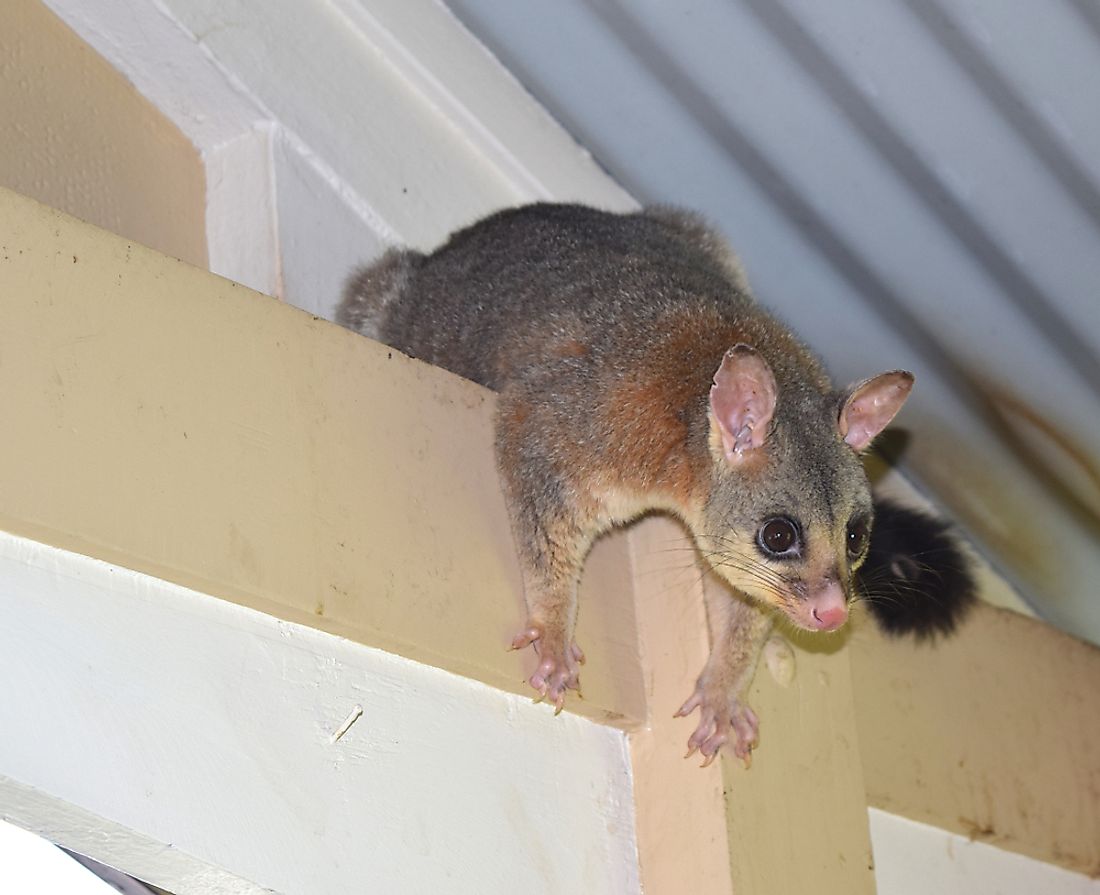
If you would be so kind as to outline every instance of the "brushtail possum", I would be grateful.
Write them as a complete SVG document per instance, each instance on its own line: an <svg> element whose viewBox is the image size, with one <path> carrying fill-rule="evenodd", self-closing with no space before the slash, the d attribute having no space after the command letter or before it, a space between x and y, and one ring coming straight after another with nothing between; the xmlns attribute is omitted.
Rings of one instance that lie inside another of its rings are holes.
<svg viewBox="0 0 1100 895"><path fill-rule="evenodd" d="M709 763L726 741L746 762L757 739L757 719L743 698L775 611L810 631L834 631L846 622L855 574L868 553L873 519L872 497L860 456L900 409L914 382L910 372L890 370L838 391L815 356L788 329L754 300L735 254L716 233L692 214L663 208L618 215L576 205L536 204L494 214L454 234L431 254L394 248L351 280L338 313L339 323L497 391L496 451L521 563L528 616L512 647L534 646L539 660L529 684L560 711L568 689L577 688L583 654L574 640L578 581L586 553L598 534L651 510L672 512L687 524L703 557L738 594L708 600L713 647L693 693L677 714L701 713L688 745Z"/></svg>

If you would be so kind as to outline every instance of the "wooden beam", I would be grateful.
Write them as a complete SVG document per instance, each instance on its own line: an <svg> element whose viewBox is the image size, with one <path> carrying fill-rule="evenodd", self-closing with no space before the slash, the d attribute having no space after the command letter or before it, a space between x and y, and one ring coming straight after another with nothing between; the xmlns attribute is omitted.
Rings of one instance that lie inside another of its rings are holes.
<svg viewBox="0 0 1100 895"><path fill-rule="evenodd" d="M0 818L81 855L96 855L99 861L112 867L125 868L127 875L148 881L158 880L172 887L173 895L268 895L270 890L193 856L173 845L111 821L48 792L36 789L0 774Z"/></svg>
<svg viewBox="0 0 1100 895"><path fill-rule="evenodd" d="M491 392L326 322L7 192L0 192L0 291L5 297L5 325L0 331L0 410L14 425L0 441L0 529L103 559L525 695L533 657L505 649L524 614L520 579L493 458ZM626 727L645 715L625 541L603 541L587 564L579 636L586 649L585 700L571 706L578 713Z"/></svg>
<svg viewBox="0 0 1100 895"><path fill-rule="evenodd" d="M648 715L645 725L631 733L630 742L637 809L637 837L643 890L648 893L690 892L694 895L733 895L723 776L717 766L700 769L697 762L682 759L695 719L674 719L673 714L692 691L708 652L707 624L700 577L692 544L681 527L667 518L649 518L630 531L640 652L644 669Z"/></svg>
<svg viewBox="0 0 1100 895"><path fill-rule="evenodd" d="M214 891L317 893L432 891L513 892L520 878L531 892L637 892L629 761L623 733L466 679L109 564L0 533L0 678L6 683L0 714L0 809L6 817L181 895Z"/></svg>
<svg viewBox="0 0 1100 895"><path fill-rule="evenodd" d="M1062 868L961 835L872 808L869 812L876 860L876 877L882 892L891 895L974 895L981 893L1006 895L1099 895L1100 882Z"/></svg>
<svg viewBox="0 0 1100 895"><path fill-rule="evenodd" d="M858 619L851 654L856 719L869 805L1089 875L1100 875L1100 649L1010 611L981 604L956 634L935 645L886 640L865 619Z"/></svg>
<svg viewBox="0 0 1100 895"><path fill-rule="evenodd" d="M874 895L875 886L861 759L861 744L855 735L853 698L846 633L834 635L792 634L796 669L792 683L783 688L761 663L751 691L751 702L760 717L760 743L748 770L732 757L723 757L732 872L735 892L812 892L824 895Z"/></svg>

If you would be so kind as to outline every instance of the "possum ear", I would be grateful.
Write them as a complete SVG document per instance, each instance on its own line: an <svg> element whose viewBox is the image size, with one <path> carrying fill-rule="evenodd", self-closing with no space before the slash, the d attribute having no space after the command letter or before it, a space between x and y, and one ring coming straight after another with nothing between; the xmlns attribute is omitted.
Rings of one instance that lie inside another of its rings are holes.
<svg viewBox="0 0 1100 895"><path fill-rule="evenodd" d="M764 444L776 405L777 391L775 379L767 363L753 348L745 344L738 344L727 351L717 372L710 393L711 442L716 450L720 443L722 456L731 463L739 464L754 450Z"/></svg>
<svg viewBox="0 0 1100 895"><path fill-rule="evenodd" d="M851 386L842 403L838 420L839 433L846 443L858 452L864 451L889 423L900 409L911 391L914 381L913 375L905 371L891 371Z"/></svg>

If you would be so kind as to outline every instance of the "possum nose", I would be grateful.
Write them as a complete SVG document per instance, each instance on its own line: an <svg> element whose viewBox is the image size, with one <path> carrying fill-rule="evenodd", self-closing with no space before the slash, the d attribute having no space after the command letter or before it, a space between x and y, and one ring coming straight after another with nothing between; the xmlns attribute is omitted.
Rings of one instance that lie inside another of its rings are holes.
<svg viewBox="0 0 1100 895"><path fill-rule="evenodd" d="M826 631L834 631L845 623L848 614L845 605L829 605L827 606L815 606L811 612L818 629Z"/></svg>
<svg viewBox="0 0 1100 895"><path fill-rule="evenodd" d="M826 575L816 586L810 589L808 600L809 617L803 616L808 623L804 626L812 630L825 631L834 631L844 624L848 616L847 603L847 594L835 575Z"/></svg>

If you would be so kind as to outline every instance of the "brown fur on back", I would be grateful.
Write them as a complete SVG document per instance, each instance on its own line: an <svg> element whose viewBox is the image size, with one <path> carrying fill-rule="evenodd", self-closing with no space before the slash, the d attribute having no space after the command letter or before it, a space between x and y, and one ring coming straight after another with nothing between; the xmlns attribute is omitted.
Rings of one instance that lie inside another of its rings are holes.
<svg viewBox="0 0 1100 895"><path fill-rule="evenodd" d="M711 381L724 350L739 342L751 343L768 361L786 392L784 400L817 403L831 395L829 382L816 359L750 297L734 254L697 217L665 208L619 216L580 206L542 204L501 212L459 232L429 257L390 252L352 284L339 320L407 353L499 390L535 391L546 404L546 424L568 428L569 444L556 459L570 468L590 469L597 477L623 471L634 486L667 489L675 501L700 497L708 467L704 410Z"/></svg>

